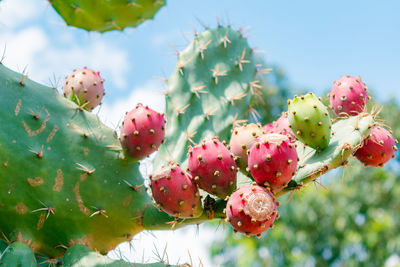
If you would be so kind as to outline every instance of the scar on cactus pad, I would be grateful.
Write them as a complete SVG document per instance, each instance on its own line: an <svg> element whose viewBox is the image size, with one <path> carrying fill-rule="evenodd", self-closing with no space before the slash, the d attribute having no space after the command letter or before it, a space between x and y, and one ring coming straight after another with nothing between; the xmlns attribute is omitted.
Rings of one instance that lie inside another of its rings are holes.
<svg viewBox="0 0 400 267"><path fill-rule="evenodd" d="M82 108L86 110L90 111L96 107L101 103L102 98L105 93L104 92L103 84L104 80L100 77L100 73L86 67L79 70L74 70L72 74L67 77L63 86L63 92L64 96L68 98Z"/></svg>

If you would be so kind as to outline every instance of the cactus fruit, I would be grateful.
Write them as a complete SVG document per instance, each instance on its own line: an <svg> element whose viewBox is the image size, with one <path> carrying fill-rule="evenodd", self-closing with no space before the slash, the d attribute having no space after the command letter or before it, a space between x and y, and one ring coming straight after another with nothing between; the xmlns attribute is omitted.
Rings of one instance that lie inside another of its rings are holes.
<svg viewBox="0 0 400 267"><path fill-rule="evenodd" d="M255 54L241 33L229 27L221 27L210 29L195 35L194 40L182 51L178 52L178 65L168 80L168 90L166 94L166 110L165 115L168 122L166 126L166 143L161 147L155 158L155 169L164 165L166 160L182 163L186 160L187 146L193 143L200 143L202 139L210 138L216 135L222 140L228 139L233 124L244 119L247 119L250 111L250 100L255 88L259 86L256 76L258 72L258 63Z"/></svg>
<svg viewBox="0 0 400 267"><path fill-rule="evenodd" d="M165 0L128 0L124 1L118 0L100 0L50 0L49 2L65 21L69 25L90 31L107 32L105 31L117 30L121 31L127 27L135 27L147 20L152 18L159 9L165 5Z"/></svg>
<svg viewBox="0 0 400 267"><path fill-rule="evenodd" d="M249 235L259 235L270 227L271 227L277 215L277 204L273 195L273 194L264 188L257 185L248 185L240 188L231 195L227 203L226 210L227 219L235 230L236 231Z"/></svg>
<svg viewBox="0 0 400 267"><path fill-rule="evenodd" d="M241 169L246 169L248 160L248 151L252 146L255 142L257 137L262 136L263 132L260 125L252 123L241 126L235 127L232 131L230 142L229 144L230 150L234 155L236 157L236 161L238 165Z"/></svg>
<svg viewBox="0 0 400 267"><path fill-rule="evenodd" d="M262 128L265 133L273 133L276 129L274 123L274 122L266 124L263 128Z"/></svg>
<svg viewBox="0 0 400 267"><path fill-rule="evenodd" d="M163 141L165 133L164 125L165 125L164 115L140 104L137 104L136 108L127 113L122 123L120 140L123 147L129 155L135 159L139 160L144 158L157 150Z"/></svg>
<svg viewBox="0 0 400 267"><path fill-rule="evenodd" d="M267 186L276 191L278 191L288 184L289 182L295 174L297 167L298 158L295 146L286 135L276 134L264 134L256 140L258 141L251 148L249 153L248 164L250 172L257 183L262 186Z"/></svg>
<svg viewBox="0 0 400 267"><path fill-rule="evenodd" d="M382 166L394 156L394 153L397 149L396 145L396 141L393 137L390 131L380 126L374 126L371 130L369 137L365 140L363 146L356 151L355 156L366 166Z"/></svg>
<svg viewBox="0 0 400 267"><path fill-rule="evenodd" d="M331 136L331 120L326 106L312 93L309 93L304 96L296 97L292 100L288 100L288 116L291 128L295 136L303 143L319 151L324 149L328 146Z"/></svg>
<svg viewBox="0 0 400 267"><path fill-rule="evenodd" d="M355 152L357 148L361 146L364 139L367 138L370 132L371 125L373 125L374 121L373 117L366 113L360 113L359 115L341 119L332 125L332 130L336 133L332 136L331 141L328 147L322 151L316 151L310 147L301 145L301 143L297 143L297 154L299 158L297 174L292 179L288 186L276 193L277 197L283 194L300 188L306 184L313 181L322 175L331 170L344 165L348 163L348 158Z"/></svg>
<svg viewBox="0 0 400 267"><path fill-rule="evenodd" d="M10 267L14 266L33 267L37 267L38 265L33 251L31 247L28 245L22 242L13 242L8 246L2 254L0 258L0 265L3 266L10 266Z"/></svg>
<svg viewBox="0 0 400 267"><path fill-rule="evenodd" d="M152 195L158 205L162 210L171 215L182 218L188 218L201 216L202 211L202 207L200 199L200 195L198 191L197 186L189 175L176 164L171 164L170 166L164 167L158 172L150 176Z"/></svg>
<svg viewBox="0 0 400 267"><path fill-rule="evenodd" d="M85 67L85 68L78 70L74 70L72 74L67 77L63 86L63 92L64 96L77 104L81 107L89 111L90 111L100 104L104 93L103 83L104 81L100 76L99 72L94 71Z"/></svg>
<svg viewBox="0 0 400 267"><path fill-rule="evenodd" d="M330 103L335 113L339 116L353 116L358 114L363 111L368 101L367 86L366 88L365 83L362 82L360 77L353 77L349 75L345 76L341 76L339 80L334 82L333 86L329 95L330 97Z"/></svg>
<svg viewBox="0 0 400 267"><path fill-rule="evenodd" d="M291 142L295 142L296 138L291 128L290 129L290 124L288 118L287 112L283 112L277 121L273 122L264 126L263 129L266 133L276 133L285 135L289 138Z"/></svg>
<svg viewBox="0 0 400 267"><path fill-rule="evenodd" d="M206 141L205 140L200 144L194 147L189 147L189 160L188 164L189 170L198 186L209 193L217 196L221 198L224 198L232 193L236 188L236 176L237 170L233 155L230 152L216 137Z"/></svg>

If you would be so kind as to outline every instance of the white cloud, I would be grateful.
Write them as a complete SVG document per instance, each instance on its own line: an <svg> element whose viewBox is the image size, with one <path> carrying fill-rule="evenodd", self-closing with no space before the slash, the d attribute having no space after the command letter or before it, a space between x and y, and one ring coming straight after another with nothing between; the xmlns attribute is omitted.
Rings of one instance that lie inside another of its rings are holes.
<svg viewBox="0 0 400 267"><path fill-rule="evenodd" d="M110 252L109 256L116 259L121 258L121 253L123 259L132 262L147 263L158 262L157 253L162 257L165 251L164 261L168 259L168 263L173 264L193 263L192 267L201 266L212 266L209 256L209 248L214 240L219 238L224 230L202 225L198 228L194 225L171 231L173 230L160 231L142 232L135 236L131 242L125 242L119 245L116 250Z"/></svg>
<svg viewBox="0 0 400 267"><path fill-rule="evenodd" d="M23 24L28 21L33 19L39 15L40 6L37 2L41 2L43 1L23 0L3 0L0 4L0 25L12 28L12 27L16 27Z"/></svg>
<svg viewBox="0 0 400 267"><path fill-rule="evenodd" d="M131 94L127 97L116 101L111 104L105 102L100 109L99 114L98 114L101 119L103 123L114 129L119 125L125 115L125 113L131 110L139 103L146 105L155 110L159 112L164 112L165 106L165 98L162 92L162 86L160 86L160 82L155 81L151 81L141 86L133 89Z"/></svg>
<svg viewBox="0 0 400 267"><path fill-rule="evenodd" d="M5 58L4 63L8 66L19 71L22 71L23 67L35 65L35 57L40 53L47 47L48 43L48 39L46 35L43 30L35 26L25 28L17 32L4 32L0 33L0 44L4 44L4 46L0 48L1 50L5 49Z"/></svg>

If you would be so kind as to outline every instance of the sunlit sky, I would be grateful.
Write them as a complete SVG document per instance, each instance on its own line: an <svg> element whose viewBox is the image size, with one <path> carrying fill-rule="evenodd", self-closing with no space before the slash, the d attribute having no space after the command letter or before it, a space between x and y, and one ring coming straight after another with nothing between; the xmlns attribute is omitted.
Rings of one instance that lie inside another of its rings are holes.
<svg viewBox="0 0 400 267"><path fill-rule="evenodd" d="M130 29L123 32L93 33L67 26L46 0L2 0L0 4L0 53L5 49L5 65L17 71L25 70L33 80L49 85L62 85L64 77L74 69L85 66L99 70L102 76L106 79L105 86L107 94L100 112L101 118L112 127L116 127L123 114L138 102L143 102L162 112L164 106L161 92L166 89L158 77L167 77L175 67L176 59L174 48L183 49L193 36L194 27L199 32L203 30L202 24L212 27L220 23L245 28L251 45L263 53L267 62L279 64L286 72L293 87L309 88L320 94L331 87L332 81L345 74L360 75L381 100L394 96L399 100L400 58L400 1L394 0L377 1L373 0L339 0L331 1L309 0L296 1L248 0L168 0L167 6L161 9L156 15L154 20L144 23L136 29ZM208 262L204 252L202 256L204 263Z"/></svg>

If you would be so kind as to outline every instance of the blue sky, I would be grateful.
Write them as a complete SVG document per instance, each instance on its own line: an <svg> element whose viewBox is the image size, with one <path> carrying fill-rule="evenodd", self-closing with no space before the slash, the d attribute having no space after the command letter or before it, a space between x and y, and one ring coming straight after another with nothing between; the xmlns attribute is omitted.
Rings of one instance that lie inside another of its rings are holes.
<svg viewBox="0 0 400 267"><path fill-rule="evenodd" d="M276 63L286 71L292 85L299 88L309 88L318 93L328 89L334 80L345 74L360 75L381 100L394 96L400 101L398 94L400 74L400 1L396 0L377 1L373 0L338 0L332 1L310 0L293 1L261 0L168 0L167 6L161 9L156 15L154 20L144 23L136 29L130 29L123 32L109 32L102 35L66 26L64 22L45 0L2 0L0 4L0 51L6 46L5 65L20 72L26 67L29 76L35 80L50 85L54 84L51 80L55 77L60 88L65 78L73 69L85 66L99 70L106 80L105 87L107 94L99 114L103 120L115 128L125 112L135 106L137 102L143 102L159 110L163 110L163 98L161 93L166 87L157 77L167 77L175 67L176 59L172 45L182 50L192 37L193 27L202 32L201 22L212 27L217 24L217 19L224 24L228 23L237 28L242 27L247 28L250 44L257 49L262 50L267 62ZM206 267L209 260L205 257L207 248L204 246L199 249ZM169 244L182 244L183 238L174 241L168 236ZM141 238L152 247L151 242L144 240L151 234ZM190 243L203 243L198 240Z"/></svg>

